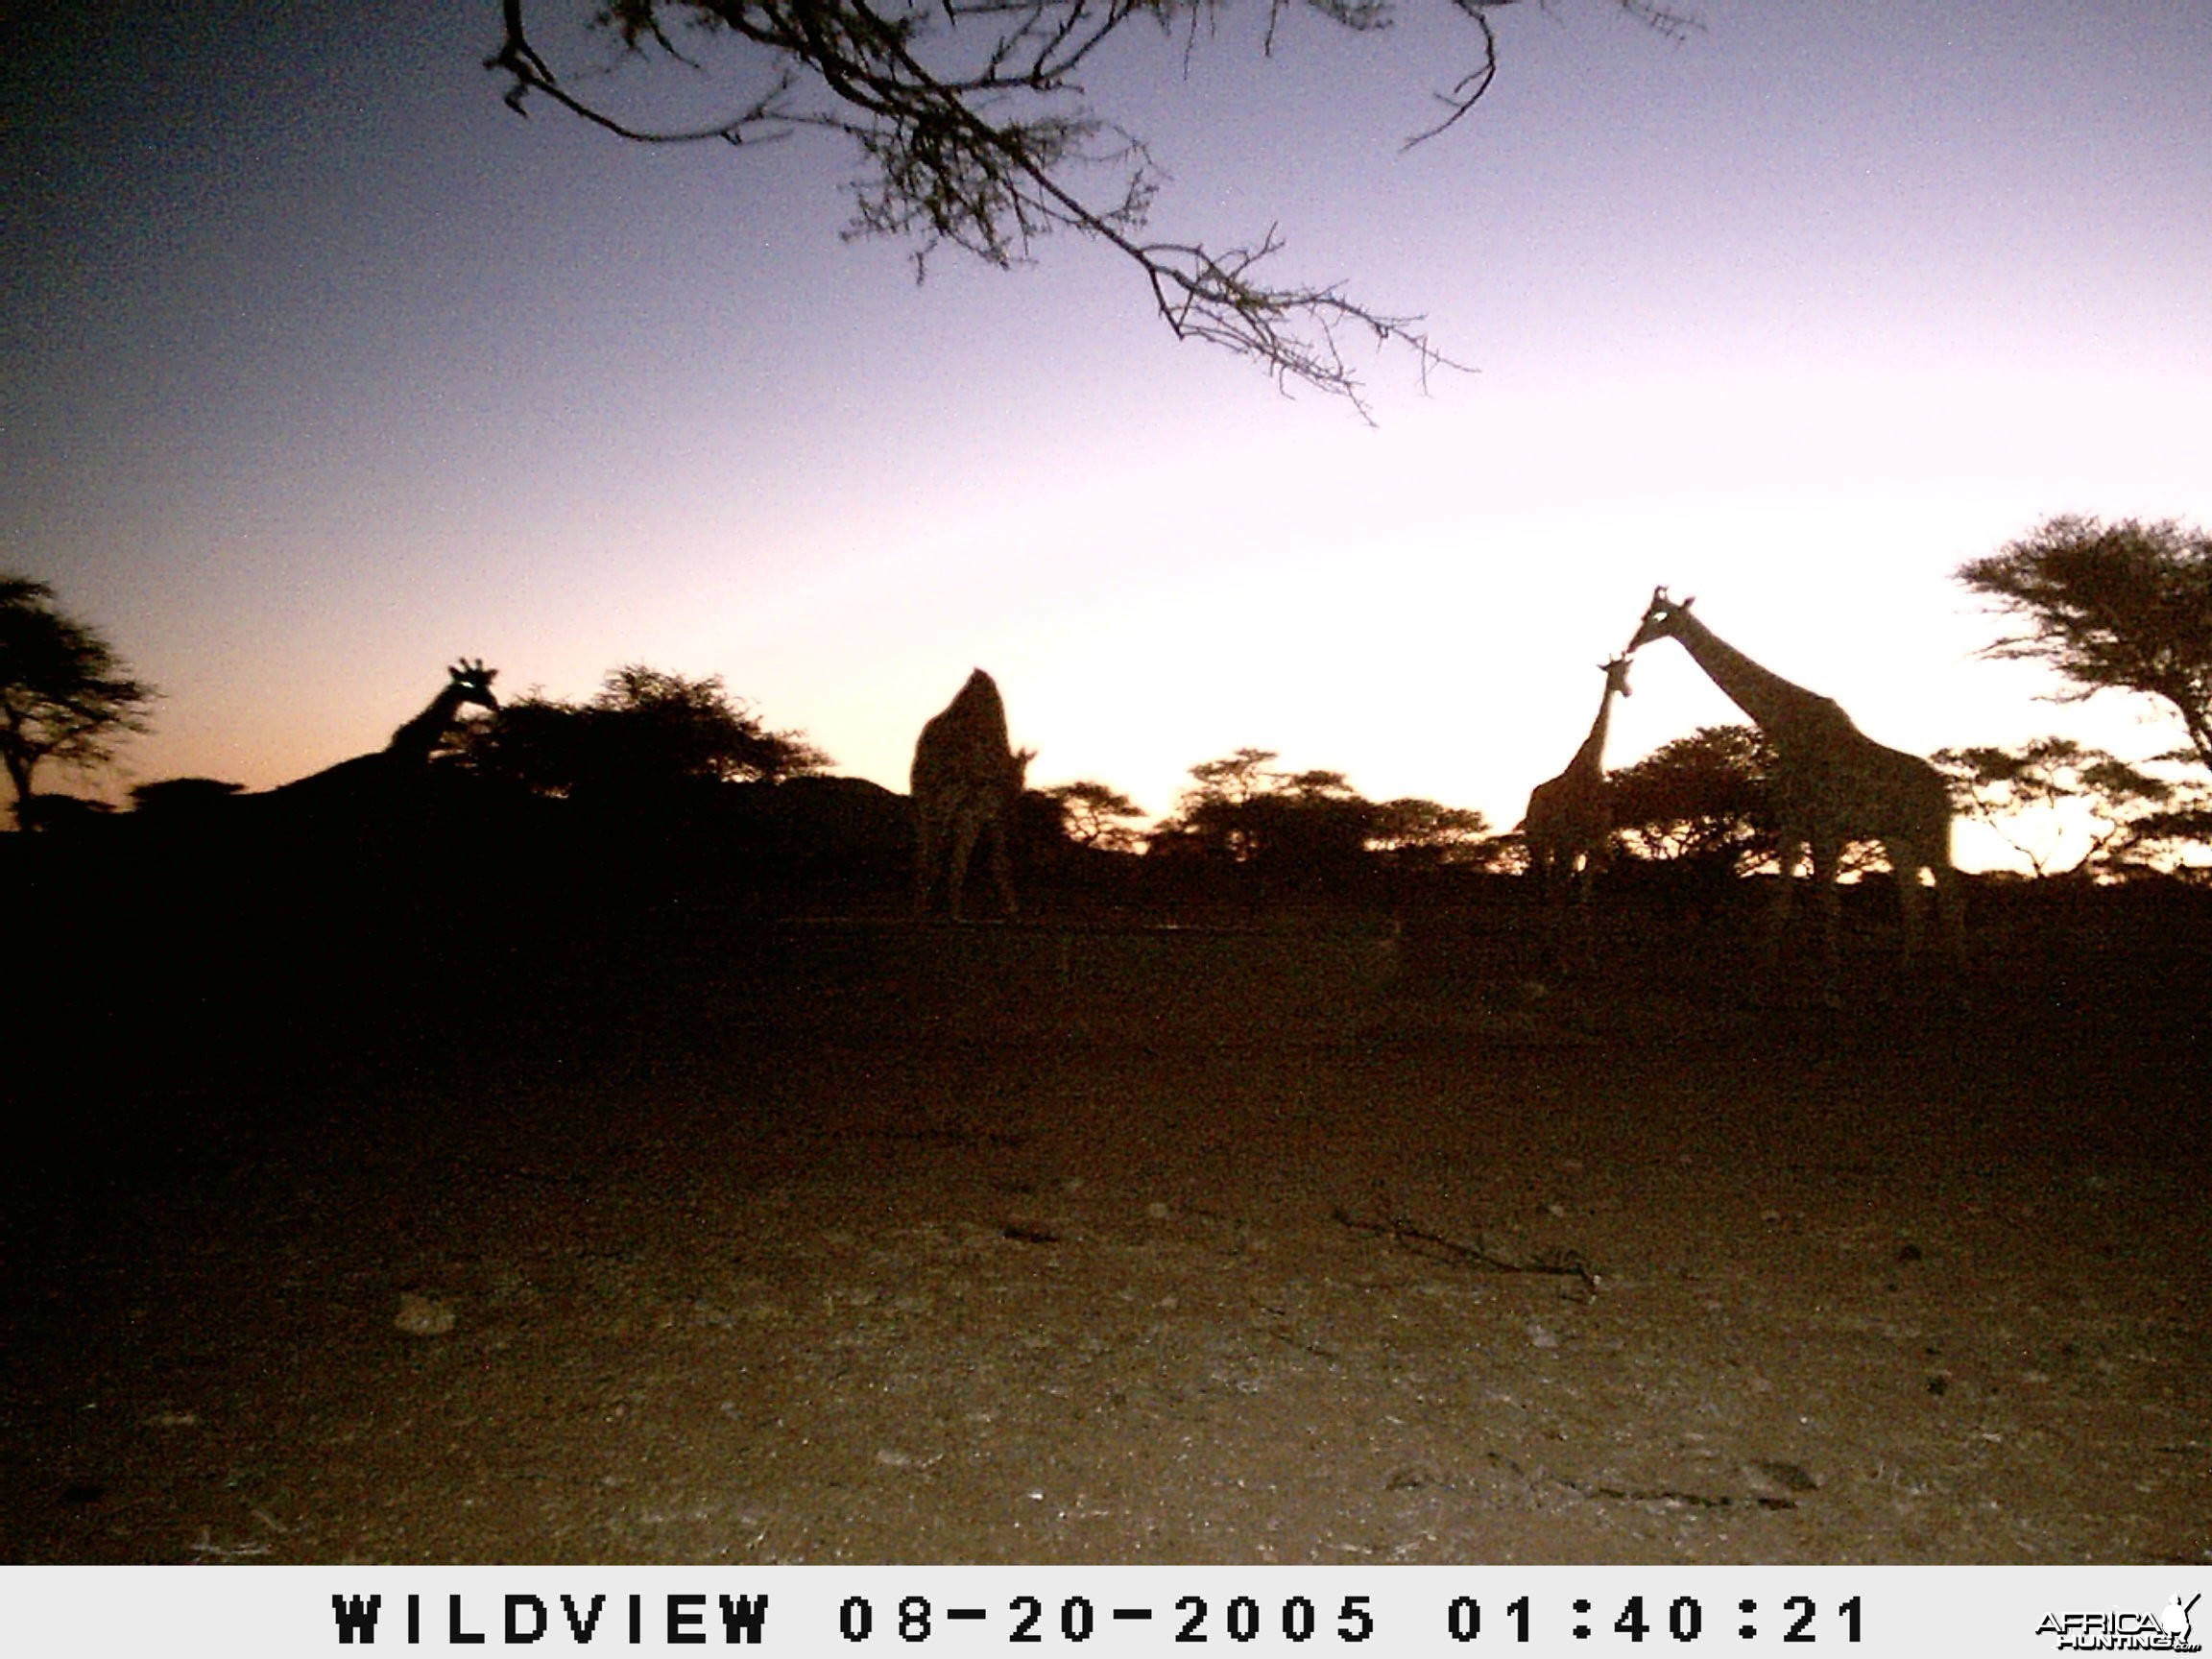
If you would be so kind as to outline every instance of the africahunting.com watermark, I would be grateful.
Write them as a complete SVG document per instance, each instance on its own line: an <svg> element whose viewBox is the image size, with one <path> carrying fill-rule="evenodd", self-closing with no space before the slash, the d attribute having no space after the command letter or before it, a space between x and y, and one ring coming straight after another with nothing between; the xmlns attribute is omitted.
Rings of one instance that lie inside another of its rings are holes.
<svg viewBox="0 0 2212 1659"><path fill-rule="evenodd" d="M2201 1652L2201 1643L2192 1638L2192 1612L2201 1596L2193 1596L2185 1601L2176 1594L2156 1613L2127 1610L2045 1613L2035 1634L2056 1637L2056 1649L2067 1651L2158 1651L2189 1653Z"/></svg>

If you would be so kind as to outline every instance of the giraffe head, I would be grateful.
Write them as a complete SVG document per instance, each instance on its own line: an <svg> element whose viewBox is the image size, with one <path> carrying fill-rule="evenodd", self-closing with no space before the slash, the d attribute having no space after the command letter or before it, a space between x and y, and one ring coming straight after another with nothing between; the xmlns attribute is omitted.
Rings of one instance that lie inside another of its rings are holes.
<svg viewBox="0 0 2212 1659"><path fill-rule="evenodd" d="M1695 596L1679 601L1672 600L1663 586L1655 589L1650 602L1634 636L1626 648L1626 653L1632 653L1644 645L1657 638L1679 636L1682 624L1688 617Z"/></svg>
<svg viewBox="0 0 2212 1659"><path fill-rule="evenodd" d="M1606 676L1606 692L1608 696L1616 694L1625 697L1633 694L1628 683L1629 657L1624 653L1598 665Z"/></svg>
<svg viewBox="0 0 2212 1659"><path fill-rule="evenodd" d="M448 669L449 679L448 695L452 697L454 709L473 705L496 713L499 707L491 686L498 670L487 667L479 658L474 662L463 660Z"/></svg>

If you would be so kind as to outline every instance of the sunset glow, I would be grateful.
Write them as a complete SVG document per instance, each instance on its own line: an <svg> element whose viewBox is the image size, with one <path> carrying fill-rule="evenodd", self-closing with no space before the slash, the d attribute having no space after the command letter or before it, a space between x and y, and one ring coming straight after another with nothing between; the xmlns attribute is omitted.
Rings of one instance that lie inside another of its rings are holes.
<svg viewBox="0 0 2212 1659"><path fill-rule="evenodd" d="M1679 45L1587 5L1503 13L1497 88L1451 133L1401 155L1462 40L1441 14L1354 44L1295 19L1267 59L1246 15L1183 61L1179 42L1125 53L1094 97L1149 137L1173 177L1155 228L1247 236L1280 224L1286 268L1412 311L1469 373L1364 363L1378 424L1167 333L1115 256L1062 237L1008 275L941 257L920 286L898 246L839 242L847 157L826 143L646 153L547 110L517 120L483 69L493 8L226 8L46 17L10 84L0 565L48 582L166 695L110 785L196 774L267 787L380 744L463 654L496 664L502 688L579 697L623 661L722 678L776 728L802 728L848 772L902 789L916 731L979 663L997 676L1037 783L1098 778L1162 814L1193 763L1247 744L1347 774L1361 792L1479 806L1503 830L1587 730L1599 678L1658 583L1774 670L1838 698L1872 736L1918 752L2062 731L2137 757L2174 744L2148 703L2051 707L2038 671L1975 659L1995 631L1949 574L2056 512L2200 519L2212 513L2212 15L2190 0L2092 14L2052 4L1768 7L1717 0ZM1647 652L1611 733L1614 765L1735 711L1677 650Z"/></svg>

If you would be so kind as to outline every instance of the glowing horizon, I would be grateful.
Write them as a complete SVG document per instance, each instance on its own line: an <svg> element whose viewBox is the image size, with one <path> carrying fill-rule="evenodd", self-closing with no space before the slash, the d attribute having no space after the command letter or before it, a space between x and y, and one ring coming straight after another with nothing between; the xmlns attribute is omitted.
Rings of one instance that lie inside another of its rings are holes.
<svg viewBox="0 0 2212 1659"><path fill-rule="evenodd" d="M492 19L309 12L303 24L57 21L12 98L28 188L0 207L25 258L8 278L0 565L45 580L167 696L108 785L198 774L266 787L380 745L463 655L493 662L504 692L584 697L620 662L721 678L772 727L803 729L849 773L902 789L915 733L976 664L995 674L1041 784L1096 778L1164 815L1191 765L1247 745L1346 773L1362 793L1478 807L1502 830L1587 732L1599 678L1656 584L1697 596L1708 624L1780 674L1836 697L1873 737L1918 752L2061 732L2136 757L2173 745L2148 699L2047 706L2048 676L1972 656L1997 631L1948 573L2058 512L2203 520L2212 485L2200 421L2212 376L2212 16L2175 0L2082 39L2077 14L2039 1L1990 15L1915 4L1884 18L1707 5L1705 33L1676 47L1590 10L1505 16L1500 82L1458 130L1400 157L1450 34L1409 15L1402 53L1294 28L1264 61L1232 34L1203 52L1187 83L1136 64L1132 109L1174 175L1159 228L1246 235L1280 221L1286 272L1336 276L1381 306L1427 310L1434 338L1479 372L1434 375L1424 397L1403 359L1367 366L1379 428L1314 396L1282 399L1251 367L1172 342L1113 256L1060 238L1011 276L940 259L919 288L897 247L837 241L844 157L825 146L673 156L634 151L546 113L516 121L478 64ZM1695 727L1742 718L1678 651L1651 649L1612 728L1616 768Z"/></svg>

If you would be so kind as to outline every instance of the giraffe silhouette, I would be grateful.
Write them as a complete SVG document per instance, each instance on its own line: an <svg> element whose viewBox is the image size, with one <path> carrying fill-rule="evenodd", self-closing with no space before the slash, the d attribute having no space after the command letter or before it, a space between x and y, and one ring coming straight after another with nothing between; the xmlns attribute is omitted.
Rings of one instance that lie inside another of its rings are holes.
<svg viewBox="0 0 2212 1659"><path fill-rule="evenodd" d="M1790 917L1799 855L1809 850L1822 907L1823 999L1835 1002L1839 956L1838 861L1846 840L1880 841L1894 875L1900 903L1903 959L1910 967L1917 948L1921 916L1919 872L1926 870L1935 883L1946 951L1957 961L1963 953L1958 878L1950 859L1952 807L1944 779L1927 759L1879 744L1863 734L1838 703L1777 676L1718 637L1692 613L1694 599L1673 600L1659 587L1627 648L1630 653L1658 638L1674 637L1721 691L1759 725L1777 754L1769 787L1777 818L1779 873L1768 921L1769 968Z"/></svg>
<svg viewBox="0 0 2212 1659"><path fill-rule="evenodd" d="M916 828L915 914L926 915L942 871L947 912L952 920L961 920L966 871L978 839L987 839L992 871L1006 916L1020 915L1007 851L1007 835L1023 790L1026 768L1035 751L1012 751L1002 699L991 676L977 667L950 706L926 722L917 742L910 778Z"/></svg>
<svg viewBox="0 0 2212 1659"><path fill-rule="evenodd" d="M1587 902L1596 872L1609 860L1613 827L1610 793L1602 760L1613 698L1632 694L1627 683L1628 657L1623 654L1599 666L1606 678L1599 708L1585 740L1563 773L1534 787L1522 823L1530 874L1542 880L1549 897L1568 878L1578 876L1580 901Z"/></svg>
<svg viewBox="0 0 2212 1659"><path fill-rule="evenodd" d="M448 669L448 682L420 712L397 729L384 749L346 760L271 790L271 798L295 803L366 797L409 785L427 777L431 757L447 734L460 724L461 709L473 706L496 712L499 706L491 685L497 673L479 661L463 660Z"/></svg>
<svg viewBox="0 0 2212 1659"><path fill-rule="evenodd" d="M486 667L480 658L472 663L466 659L448 668L448 683L422 710L395 731L383 753L395 765L425 764L448 733L458 725L461 709L472 706L496 713L499 706L491 686L498 671Z"/></svg>

